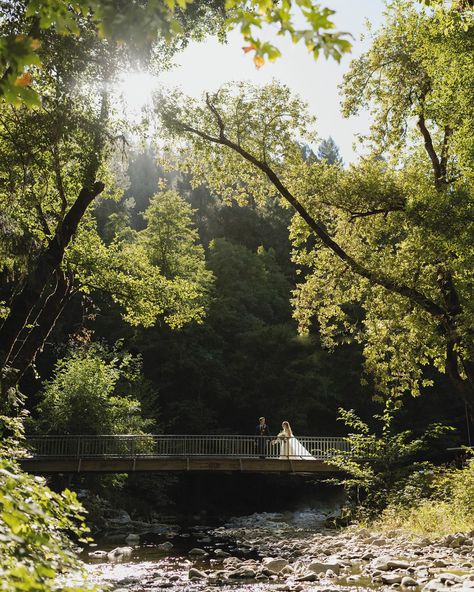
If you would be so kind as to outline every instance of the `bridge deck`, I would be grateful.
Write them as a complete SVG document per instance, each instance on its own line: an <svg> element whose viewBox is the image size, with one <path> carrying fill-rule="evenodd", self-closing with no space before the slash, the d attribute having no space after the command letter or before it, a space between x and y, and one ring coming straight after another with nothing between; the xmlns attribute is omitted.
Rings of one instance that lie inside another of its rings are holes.
<svg viewBox="0 0 474 592"><path fill-rule="evenodd" d="M74 436L34 436L27 438L28 457L21 459L22 468L33 473L65 473L80 472L113 473L175 471L216 471L314 473L326 472L338 470L329 462L336 451L349 452L347 441L343 438L327 437L313 437L291 438L291 442L253 436L203 435L198 436L180 435L111 435L97 436L78 435Z"/></svg>
<svg viewBox="0 0 474 592"><path fill-rule="evenodd" d="M278 472L299 473L317 473L338 471L335 467L321 460L285 460L269 458L265 459L256 458L202 457L169 457L99 458L49 458L33 457L24 459L21 462L23 469L31 473L72 473L80 472L103 473L156 472L176 472L195 471L218 472L222 471L272 473Z"/></svg>

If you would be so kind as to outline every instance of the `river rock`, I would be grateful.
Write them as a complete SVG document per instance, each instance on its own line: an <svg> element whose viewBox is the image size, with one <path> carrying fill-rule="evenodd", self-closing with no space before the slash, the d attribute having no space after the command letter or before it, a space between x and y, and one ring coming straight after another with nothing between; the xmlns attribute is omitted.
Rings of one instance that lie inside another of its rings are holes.
<svg viewBox="0 0 474 592"><path fill-rule="evenodd" d="M448 589L447 588L443 583L438 580L430 580L430 581L426 583L423 589L424 592L443 592Z"/></svg>
<svg viewBox="0 0 474 592"><path fill-rule="evenodd" d="M444 583L447 582L453 583L457 583L462 581L462 578L455 574L447 572L442 573L438 574L437 579Z"/></svg>
<svg viewBox="0 0 474 592"><path fill-rule="evenodd" d="M325 573L329 570L332 570L335 574L339 575L340 569L341 567L339 563L319 562L313 562L308 566L308 570L316 574L319 573Z"/></svg>
<svg viewBox="0 0 474 592"><path fill-rule="evenodd" d="M125 539L125 542L129 544L138 544L140 541L140 536L139 534L131 533L130 534L129 533Z"/></svg>
<svg viewBox="0 0 474 592"><path fill-rule="evenodd" d="M382 582L389 585L401 583L403 575L399 574L395 574L389 573L387 574L383 574L380 576L382 580Z"/></svg>
<svg viewBox="0 0 474 592"><path fill-rule="evenodd" d="M222 558L226 558L230 557L230 553L218 548L219 549L215 549L214 553L215 557Z"/></svg>
<svg viewBox="0 0 474 592"><path fill-rule="evenodd" d="M375 570L386 571L390 570L389 569L389 565L388 564L391 559L390 557L385 555L374 559L370 564L370 567Z"/></svg>
<svg viewBox="0 0 474 592"><path fill-rule="evenodd" d="M296 578L297 583L298 582L313 582L318 580L318 578L317 574L313 572L309 572L302 575Z"/></svg>
<svg viewBox="0 0 474 592"><path fill-rule="evenodd" d="M410 567L410 563L408 561L391 559L387 561L387 564L388 568L393 569L407 569Z"/></svg>
<svg viewBox="0 0 474 592"><path fill-rule="evenodd" d="M199 548L198 548L193 548L189 551L189 555L196 556L205 556L209 554L203 549Z"/></svg>
<svg viewBox="0 0 474 592"><path fill-rule="evenodd" d="M157 549L164 551L168 551L172 549L174 544L168 541L167 542L161 543L157 545Z"/></svg>
<svg viewBox="0 0 474 592"><path fill-rule="evenodd" d="M404 576L401 581L402 586L407 587L415 587L419 585L419 584L416 580L409 576Z"/></svg>
<svg viewBox="0 0 474 592"><path fill-rule="evenodd" d="M98 558L103 558L107 557L108 553L105 551L99 550L95 550L95 551L88 553L89 557Z"/></svg>
<svg viewBox="0 0 474 592"><path fill-rule="evenodd" d="M266 558L262 562L266 569L270 570L272 572L277 573L281 572L283 568L288 567L289 563L286 559L276 558L278 559Z"/></svg>
<svg viewBox="0 0 474 592"><path fill-rule="evenodd" d="M189 580L194 579L206 579L207 577L206 573L197 569L193 567L189 569L188 576Z"/></svg>
<svg viewBox="0 0 474 592"><path fill-rule="evenodd" d="M241 567L235 571L228 574L228 578L233 579L255 579L256 575L256 571L252 568L243 566L244 567Z"/></svg>
<svg viewBox="0 0 474 592"><path fill-rule="evenodd" d="M115 514L113 518L108 518L107 522L111 525L114 526L119 526L131 524L132 520L129 514L124 510L118 510L113 514Z"/></svg>
<svg viewBox="0 0 474 592"><path fill-rule="evenodd" d="M118 548L114 549L107 553L107 556L109 560L115 560L124 558L129 557L132 555L133 549L130 547L116 547Z"/></svg>

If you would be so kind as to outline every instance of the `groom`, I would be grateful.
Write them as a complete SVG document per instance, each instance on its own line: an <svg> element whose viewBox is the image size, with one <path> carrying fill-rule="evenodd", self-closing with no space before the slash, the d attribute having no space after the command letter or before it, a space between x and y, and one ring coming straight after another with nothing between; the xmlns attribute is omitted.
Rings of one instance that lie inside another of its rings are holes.
<svg viewBox="0 0 474 592"><path fill-rule="evenodd" d="M256 428L256 432L257 438L256 440L257 452L260 458L265 458L266 446L268 440L271 436L268 425L266 424L266 420L263 416L259 418L259 423Z"/></svg>

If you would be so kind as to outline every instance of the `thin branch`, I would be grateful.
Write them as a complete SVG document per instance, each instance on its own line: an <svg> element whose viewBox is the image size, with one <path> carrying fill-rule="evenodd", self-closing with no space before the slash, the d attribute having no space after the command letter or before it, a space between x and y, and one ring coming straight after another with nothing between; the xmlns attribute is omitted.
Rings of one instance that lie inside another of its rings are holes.
<svg viewBox="0 0 474 592"><path fill-rule="evenodd" d="M388 208L383 208L362 212L356 212L348 210L351 215L350 221L353 221L354 219L368 217L375 215L382 214L386 216L391 212L400 211L404 211L404 206L395 206Z"/></svg>
<svg viewBox="0 0 474 592"><path fill-rule="evenodd" d="M67 207L67 201L64 188L61 171L61 166L59 152L57 143L54 143L52 149L53 159L53 163L56 179L57 187L61 202L60 220L62 220L66 211Z"/></svg>
<svg viewBox="0 0 474 592"><path fill-rule="evenodd" d="M36 203L35 207L42 229L44 233L47 237L51 237L52 234L48 224L40 203Z"/></svg>
<svg viewBox="0 0 474 592"><path fill-rule="evenodd" d="M429 156L432 163L436 187L440 188L443 180L443 176L439 159L434 148L431 136L426 126L424 115L421 113L419 116L417 124L424 139L425 149Z"/></svg>

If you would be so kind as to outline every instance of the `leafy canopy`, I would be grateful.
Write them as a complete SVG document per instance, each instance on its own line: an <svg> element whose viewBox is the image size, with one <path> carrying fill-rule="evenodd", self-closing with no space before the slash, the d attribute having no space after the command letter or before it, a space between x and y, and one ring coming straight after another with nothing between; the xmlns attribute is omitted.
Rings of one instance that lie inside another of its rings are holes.
<svg viewBox="0 0 474 592"><path fill-rule="evenodd" d="M272 61L280 55L279 49L271 42L261 39L257 31L265 24L276 27L278 35L290 37L295 44L301 40L316 59L321 52L338 60L352 48L346 33L334 31L335 26L331 19L334 11L326 7L322 8L311 0L285 0L277 4L268 0L193 0L178 0L131 2L119 2L115 0L75 0L69 3L62 0L17 0L4 17L12 19L26 17L30 26L0 37L0 95L9 102L38 105L38 97L34 85L33 74L42 66L40 30L52 30L62 35L79 35L82 21L89 19L93 24L99 37L108 39L113 43L125 44L133 53L147 60L153 46L160 41L182 45L191 36L199 38L208 33L239 28L247 45L243 50L254 52L254 62L258 68L268 59ZM297 23L302 18L305 26L300 29Z"/></svg>
<svg viewBox="0 0 474 592"><path fill-rule="evenodd" d="M472 85L466 83L474 77L473 28L465 27L465 16L448 14L452 28L446 29L447 16L415 11L406 3L395 3L382 30L377 33L371 49L354 64L346 78L346 111L355 110L361 100L369 101L374 110L373 155L345 169L305 159L300 146L315 137L307 107L285 87L276 83L259 88L243 84L223 87L216 95L206 95L200 105L176 94L162 104L162 116L168 137L176 142L179 159L171 151L165 160L193 174L195 184L205 183L223 199L280 198L297 211L290 229L295 260L305 276L294 294L295 314L303 333L316 323L328 348L352 338L363 344L366 368L374 377L377 393L397 395L407 391L416 395L433 380L425 375L424 366L433 365L441 372L447 371L465 401L474 402L474 393L470 387L474 357L473 245L472 134L474 119ZM379 158L385 149L386 160Z"/></svg>

